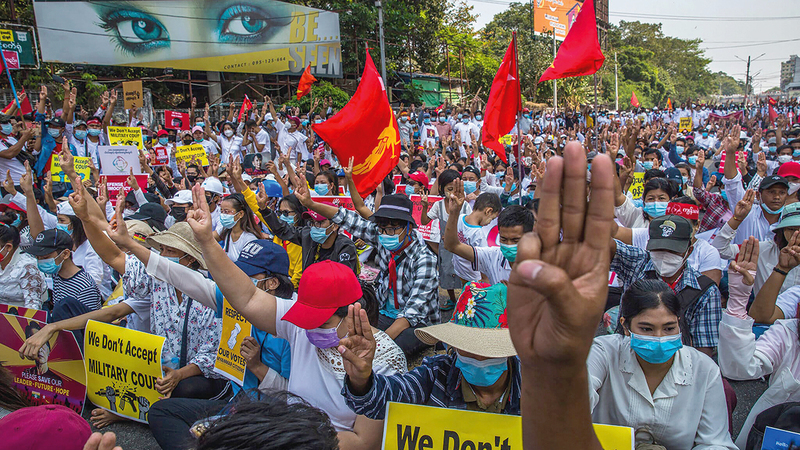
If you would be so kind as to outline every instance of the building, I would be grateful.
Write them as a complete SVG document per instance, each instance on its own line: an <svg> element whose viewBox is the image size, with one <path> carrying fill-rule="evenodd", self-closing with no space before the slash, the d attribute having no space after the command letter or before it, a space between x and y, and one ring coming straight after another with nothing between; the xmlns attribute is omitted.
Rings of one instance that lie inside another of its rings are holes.
<svg viewBox="0 0 800 450"><path fill-rule="evenodd" d="M792 55L789 60L781 63L781 67L780 86L781 90L790 94L795 94L800 93L800 58L796 55Z"/></svg>

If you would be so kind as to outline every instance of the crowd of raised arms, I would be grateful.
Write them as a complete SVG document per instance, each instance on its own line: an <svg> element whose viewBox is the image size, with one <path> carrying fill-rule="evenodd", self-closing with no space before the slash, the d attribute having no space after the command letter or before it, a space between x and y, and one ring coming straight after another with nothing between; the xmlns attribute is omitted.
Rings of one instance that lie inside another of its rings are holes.
<svg viewBox="0 0 800 450"><path fill-rule="evenodd" d="M233 102L227 117L212 122L209 109L190 109L190 129L180 132L140 120L138 110L116 111L117 91L106 92L97 111L76 104L77 90L65 83L61 109L49 108L48 88L41 85L34 112L20 116L13 107L0 121L0 303L49 311L47 326L30 333L19 354L35 361L55 332L73 332L80 344L89 319L166 337L157 389L164 397L150 407L148 421L154 438L163 449L380 449L388 401L521 416L526 449L600 449L591 423L632 427L638 449L757 449L767 415L800 400L800 342L797 319L800 302L800 107L796 103L769 105L708 105L690 100L672 110L580 111L523 110L507 144L508 164L480 144L483 115L478 104L395 107L402 149L398 164L371 195L361 198L353 180L353 160L341 161L311 128L339 113L326 99L308 111L274 105L269 97L235 121ZM108 126L141 127L145 141L138 159L148 184L140 186L133 174L112 208L97 149L109 143ZM221 330L222 297L254 327L240 347L248 371L241 387L213 371ZM769 388L753 405L739 434L732 434L732 415L738 399L728 380L751 380L769 376ZM6 386L0 428L26 425L26 401ZM81 440L61 448L112 448L115 436L92 435L86 422ZM175 158L178 145L202 144L209 164ZM123 418L98 407L89 420L97 430ZM74 157L89 157L90 175L80 179ZM167 148L169 163L155 166L154 146ZM57 160L66 179L51 182L51 168ZM352 201L352 207L337 206L336 195Z"/></svg>

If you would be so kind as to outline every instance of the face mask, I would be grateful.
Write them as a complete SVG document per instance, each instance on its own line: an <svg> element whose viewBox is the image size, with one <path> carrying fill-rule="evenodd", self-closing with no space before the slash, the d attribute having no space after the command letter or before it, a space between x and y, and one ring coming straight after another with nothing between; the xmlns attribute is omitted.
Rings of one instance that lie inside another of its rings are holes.
<svg viewBox="0 0 800 450"><path fill-rule="evenodd" d="M791 161L792 157L792 155L781 155L777 157L778 162L781 164L787 163L787 162Z"/></svg>
<svg viewBox="0 0 800 450"><path fill-rule="evenodd" d="M329 188L327 184L316 184L314 187L315 192L319 195L322 196L327 195L329 191Z"/></svg>
<svg viewBox="0 0 800 450"><path fill-rule="evenodd" d="M650 257L656 271L661 277L670 277L676 274L681 268L685 262L686 256L677 255L663 251L650 251Z"/></svg>
<svg viewBox="0 0 800 450"><path fill-rule="evenodd" d="M444 117L439 117L438 120L441 124L442 123L446 122L446 118ZM8 134L7 132L6 134Z"/></svg>
<svg viewBox="0 0 800 450"><path fill-rule="evenodd" d="M10 225L16 228L20 228L19 227L21 224L21 216L17 215L17 216L13 223Z"/></svg>
<svg viewBox="0 0 800 450"><path fill-rule="evenodd" d="M800 183L790 182L789 183L789 187L788 194L791 195L795 194L799 189L800 191Z"/></svg>
<svg viewBox="0 0 800 450"><path fill-rule="evenodd" d="M183 139L182 142L185 145L191 145L193 141L192 137L187 139Z"/></svg>
<svg viewBox="0 0 800 450"><path fill-rule="evenodd" d="M164 137L160 138L158 138L158 140L159 144L164 145L166 145L168 142L168 138Z"/></svg>
<svg viewBox="0 0 800 450"><path fill-rule="evenodd" d="M413 186L409 185L406 185L405 188L405 194L410 197L411 196L415 194L415 190Z"/></svg>
<svg viewBox="0 0 800 450"><path fill-rule="evenodd" d="M40 271L44 273L49 275L53 275L59 272L62 266L63 262L59 264L55 264L55 258L50 258L43 260L37 260L37 266Z"/></svg>
<svg viewBox="0 0 800 450"><path fill-rule="evenodd" d="M709 135L709 133L707 132L703 132L702 134L703 138L707 138Z"/></svg>
<svg viewBox="0 0 800 450"><path fill-rule="evenodd" d="M693 166L696 165L697 160L697 156L689 156L688 159L688 163Z"/></svg>
<svg viewBox="0 0 800 450"><path fill-rule="evenodd" d="M800 157L800 149L796 149L794 150L793 151L793 157Z"/></svg>
<svg viewBox="0 0 800 450"><path fill-rule="evenodd" d="M201 138L195 138L194 141L196 143L201 143L203 140L202 136Z"/></svg>
<svg viewBox="0 0 800 450"><path fill-rule="evenodd" d="M408 118L406 117L401 117L401 122L405 123L406 121L407 123Z"/></svg>
<svg viewBox="0 0 800 450"><path fill-rule="evenodd" d="M75 130L74 134L77 139L82 140L86 138L88 133L87 130Z"/></svg>
<svg viewBox="0 0 800 450"><path fill-rule="evenodd" d="M286 216L280 215L282 216L279 216L281 220L290 225L294 225L295 221L295 217L286 215Z"/></svg>
<svg viewBox="0 0 800 450"><path fill-rule="evenodd" d="M235 225L237 221L234 214L220 214L220 223L224 229L231 229Z"/></svg>
<svg viewBox="0 0 800 450"><path fill-rule="evenodd" d="M176 223L180 222L185 220L187 216L187 212L185 210L181 209L173 209L172 211L171 209L169 216L173 217L174 218Z"/></svg>
<svg viewBox="0 0 800 450"><path fill-rule="evenodd" d="M668 202L645 202L643 205L644 212L648 214L652 219L665 215L668 207Z"/></svg>
<svg viewBox="0 0 800 450"><path fill-rule="evenodd" d="M651 170L653 167L653 162L651 161L644 161L641 163L643 168L646 170Z"/></svg>
<svg viewBox="0 0 800 450"><path fill-rule="evenodd" d="M777 146L769 146L768 149L770 153L776 153L777 151Z"/></svg>
<svg viewBox="0 0 800 450"><path fill-rule="evenodd" d="M325 242L329 236L329 233L327 232L327 228L310 227L310 236L315 243L321 244Z"/></svg>
<svg viewBox="0 0 800 450"><path fill-rule="evenodd" d="M339 326L342 322L341 320L337 327L329 329L322 329L318 328L313 330L306 330L306 335L310 343L316 347L321 349L325 349L335 347L339 344L340 339L337 332Z"/></svg>
<svg viewBox="0 0 800 450"><path fill-rule="evenodd" d="M528 114L523 114L523 117L527 119L530 119L530 115Z"/></svg>
<svg viewBox="0 0 800 450"><path fill-rule="evenodd" d="M224 132L224 134L225 136L230 138L234 134L233 130L230 129L226 129Z"/></svg>
<svg viewBox="0 0 800 450"><path fill-rule="evenodd" d="M676 146L676 152L679 156L680 155L684 153L684 147L682 146Z"/></svg>
<svg viewBox="0 0 800 450"><path fill-rule="evenodd" d="M9 135L12 133L13 129L13 125L11 124L2 124L2 126L0 126L0 132L2 132L2 134Z"/></svg>
<svg viewBox="0 0 800 450"><path fill-rule="evenodd" d="M481 115L477 115L476 114L475 119L478 121L482 120L482 116Z"/></svg>
<svg viewBox="0 0 800 450"><path fill-rule="evenodd" d="M506 259L511 263L515 262L517 254L517 246L515 243L514 245L504 244L500 243L500 248L501 252Z"/></svg>
<svg viewBox="0 0 800 450"><path fill-rule="evenodd" d="M323 120L321 119L316 119L314 120L315 124L319 124L323 122Z"/></svg>
<svg viewBox="0 0 800 450"><path fill-rule="evenodd" d="M69 234L70 235L72 235L72 230L68 224L64 224L58 223L56 227L57 229L65 232Z"/></svg>
<svg viewBox="0 0 800 450"><path fill-rule="evenodd" d="M61 135L61 130L59 129L49 128L48 131L48 133L51 137L56 138Z"/></svg>
<svg viewBox="0 0 800 450"><path fill-rule="evenodd" d="M194 125L196 126L200 126L198 127L204 128L205 124L204 122L198 122Z"/></svg>
<svg viewBox="0 0 800 450"><path fill-rule="evenodd" d="M516 183L513 183L510 190L512 193L516 188ZM504 188L506 187L506 183L503 183L502 187Z"/></svg>
<svg viewBox="0 0 800 450"><path fill-rule="evenodd" d="M500 179L504 178L505 174L505 172L495 172L495 175L494 175L496 179Z"/></svg>
<svg viewBox="0 0 800 450"><path fill-rule="evenodd" d="M762 203L761 205L765 212L776 215L782 213L784 209L784 206L783 206L777 210L774 211L765 205L767 204Z"/></svg>
<svg viewBox="0 0 800 450"><path fill-rule="evenodd" d="M682 181L685 186L688 183L689 179L688 177L684 176L682 176Z"/></svg>
<svg viewBox="0 0 800 450"><path fill-rule="evenodd" d="M89 135L95 137L99 136L102 132L102 131L103 130L99 129L90 128L87 130Z"/></svg>
<svg viewBox="0 0 800 450"><path fill-rule="evenodd" d="M464 189L466 194L470 194L476 191L477 189L477 183L474 181L464 181L463 186L464 184Z"/></svg>
<svg viewBox="0 0 800 450"><path fill-rule="evenodd" d="M378 234L379 244L391 252L396 250L400 248L402 244L401 243L398 236L391 236L382 234Z"/></svg>
<svg viewBox="0 0 800 450"><path fill-rule="evenodd" d="M653 364L659 364L667 362L683 346L680 334L658 337L637 335L631 332L631 347L637 355L647 362Z"/></svg>
<svg viewBox="0 0 800 450"><path fill-rule="evenodd" d="M466 124L469 123L469 119L468 117L464 117L463 119L462 117L462 123Z"/></svg>
<svg viewBox="0 0 800 450"><path fill-rule="evenodd" d="M495 384L508 368L508 363L506 358L492 358L481 361L458 354L455 365L459 368L466 381L470 384L475 386L486 387Z"/></svg>
<svg viewBox="0 0 800 450"><path fill-rule="evenodd" d="M431 122L431 120L429 119L425 119L423 120L424 124L430 124Z"/></svg>

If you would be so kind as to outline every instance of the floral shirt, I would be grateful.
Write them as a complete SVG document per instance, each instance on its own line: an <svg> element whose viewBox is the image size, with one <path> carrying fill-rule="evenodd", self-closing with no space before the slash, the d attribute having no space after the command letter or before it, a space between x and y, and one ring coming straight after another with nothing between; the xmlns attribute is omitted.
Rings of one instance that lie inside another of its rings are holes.
<svg viewBox="0 0 800 450"><path fill-rule="evenodd" d="M28 308L41 309L44 294L47 289L46 281L42 272L38 270L36 259L30 255L17 248L5 269L0 269L0 303Z"/></svg>
<svg viewBox="0 0 800 450"><path fill-rule="evenodd" d="M183 302L178 302L175 287L148 274L145 265L132 255L126 257L126 265L123 284L126 297L151 302L150 315L151 333L166 337L162 353L162 364L174 369L179 368L179 363L184 323L187 318L186 302L190 299L182 294ZM203 306L200 302L193 301L189 309L188 318L189 322L187 335L188 339L186 362L196 364L206 378L223 378L214 372L215 357L221 333L222 319L216 319L214 310Z"/></svg>

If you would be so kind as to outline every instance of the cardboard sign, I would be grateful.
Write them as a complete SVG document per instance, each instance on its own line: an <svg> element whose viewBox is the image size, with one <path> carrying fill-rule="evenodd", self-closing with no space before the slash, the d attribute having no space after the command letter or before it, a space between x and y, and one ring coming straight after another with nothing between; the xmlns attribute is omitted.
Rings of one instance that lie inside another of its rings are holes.
<svg viewBox="0 0 800 450"><path fill-rule="evenodd" d="M9 314L32 319L45 323L47 322L47 312L42 310L11 305L0 303L0 313Z"/></svg>
<svg viewBox="0 0 800 450"><path fill-rule="evenodd" d="M800 433L792 432L770 427L766 427L762 443L761 450L788 450L800 447Z"/></svg>
<svg viewBox="0 0 800 450"><path fill-rule="evenodd" d="M680 117L679 122L678 131L682 133L687 133L692 131L693 127L693 121L692 117Z"/></svg>
<svg viewBox="0 0 800 450"><path fill-rule="evenodd" d="M156 379L163 377L161 365L161 354L165 337L159 336L91 320L86 325L84 342L85 360L85 368L88 398L98 406L115 414L138 422L147 423L147 415L150 408L162 396L155 388Z"/></svg>
<svg viewBox="0 0 800 450"><path fill-rule="evenodd" d="M157 146L153 148L153 152L154 158L150 162L150 166L163 166L169 164L169 154L167 148L163 146Z"/></svg>
<svg viewBox="0 0 800 450"><path fill-rule="evenodd" d="M635 172L633 175L633 180L631 185L629 191L632 195L632 199L638 199L642 197L643 191L643 186L644 172Z"/></svg>
<svg viewBox="0 0 800 450"><path fill-rule="evenodd" d="M124 105L124 109L139 108L143 107L143 89L141 80L134 81L122 82L123 91Z"/></svg>
<svg viewBox="0 0 800 450"><path fill-rule="evenodd" d="M109 176L105 176L107 184L107 189L112 206L116 207L118 193L121 189L126 194L131 191L132 188L127 184L128 175L111 175ZM141 175L134 175L141 189L146 191L148 184L148 175L145 174Z"/></svg>
<svg viewBox="0 0 800 450"><path fill-rule="evenodd" d="M132 145L126 146L99 146L98 150L101 168L101 175L113 176L114 175L129 175L132 168L134 174L141 174L141 165L138 158L139 154L138 149Z"/></svg>
<svg viewBox="0 0 800 450"><path fill-rule="evenodd" d="M34 406L49 404L56 404L66 406L81 415L83 408L87 389L82 354L73 334L67 331L56 333L40 350L36 361L20 358L19 351L26 339L44 327L45 323L34 319L6 314L0 316L0 361L14 376L13 386Z"/></svg>
<svg viewBox="0 0 800 450"><path fill-rule="evenodd" d="M175 157L177 161L184 161L188 165L191 161L193 157L196 157L196 161L200 163L203 166L208 166L209 164L205 148L199 144L192 144L188 146L181 146L177 147Z"/></svg>
<svg viewBox="0 0 800 450"><path fill-rule="evenodd" d="M188 113L184 113L166 110L165 113L165 123L164 127L168 129L181 130L190 130L190 117Z"/></svg>
<svg viewBox="0 0 800 450"><path fill-rule="evenodd" d="M414 205L412 214L418 226L418 230L426 241L439 243L441 231L440 229L439 220L434 220L426 225L422 225L422 209L421 196L417 195L412 195L410 198ZM428 196L429 210L433 204L443 199L443 197L435 196Z"/></svg>
<svg viewBox="0 0 800 450"><path fill-rule="evenodd" d="M91 161L91 157L73 157L73 165L75 170L83 181L90 177L91 171L90 165ZM62 171L57 153L51 156L51 180L55 182L70 182L68 176Z"/></svg>
<svg viewBox="0 0 800 450"><path fill-rule="evenodd" d="M112 146L136 146L138 150L143 150L144 148L141 128L135 127L113 127L109 126L108 129L109 144Z"/></svg>
<svg viewBox="0 0 800 450"><path fill-rule="evenodd" d="M502 136L499 138L499 142L504 145L512 145L513 141L514 135L509 134L507 135Z"/></svg>
<svg viewBox="0 0 800 450"><path fill-rule="evenodd" d="M222 328L221 337L217 351L214 369L215 372L236 383L241 386L244 380L246 367L246 360L241 355L241 346L244 338L251 335L251 324L237 311L230 305L227 299L223 299L222 322Z"/></svg>
<svg viewBox="0 0 800 450"><path fill-rule="evenodd" d="M523 448L522 439L522 421L521 416L489 413L389 402L385 419L382 449L387 450L446 449L506 449L511 450ZM600 442L605 450L632 450L634 445L633 428L595 424L594 428Z"/></svg>

